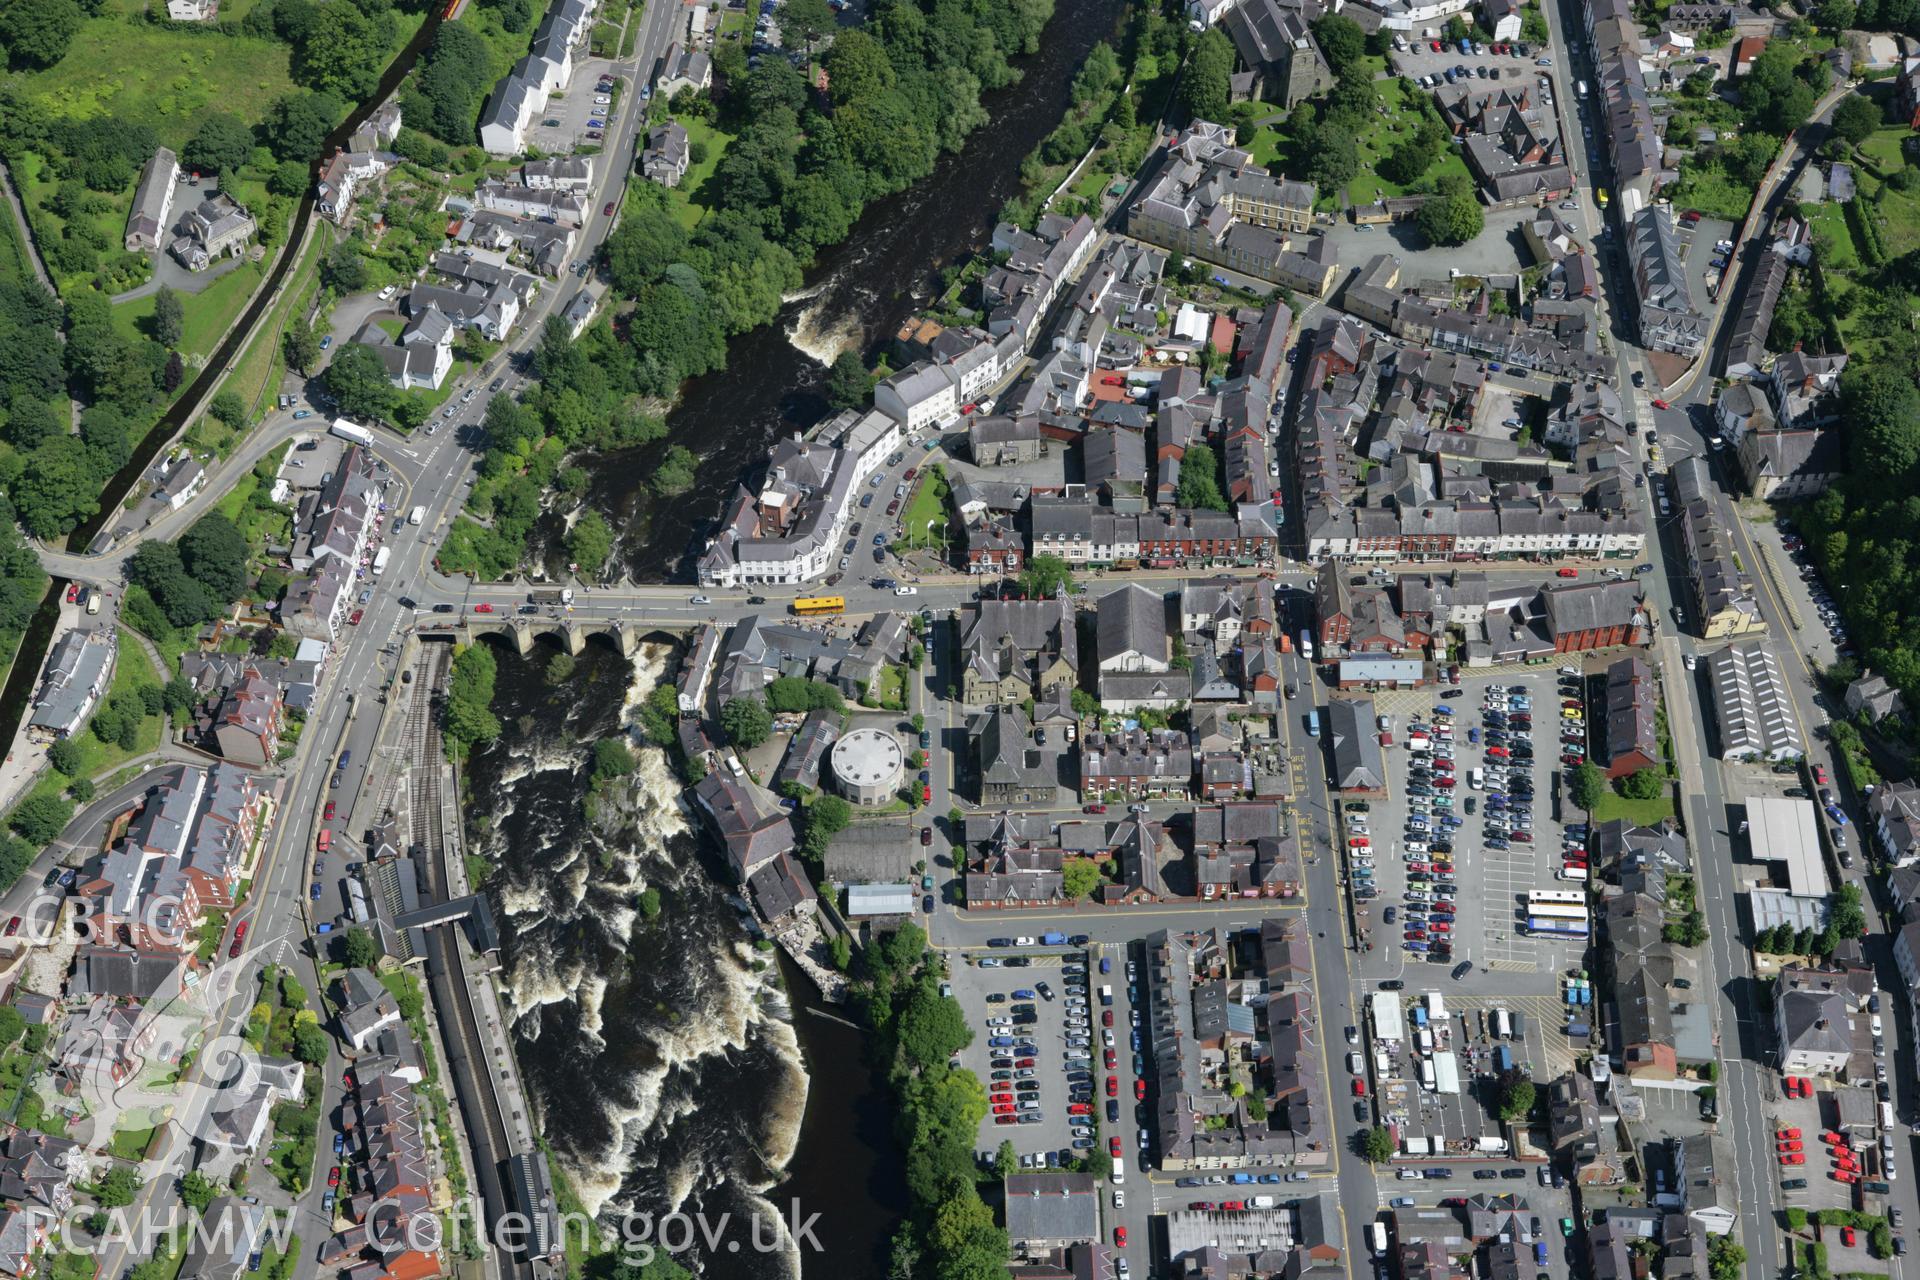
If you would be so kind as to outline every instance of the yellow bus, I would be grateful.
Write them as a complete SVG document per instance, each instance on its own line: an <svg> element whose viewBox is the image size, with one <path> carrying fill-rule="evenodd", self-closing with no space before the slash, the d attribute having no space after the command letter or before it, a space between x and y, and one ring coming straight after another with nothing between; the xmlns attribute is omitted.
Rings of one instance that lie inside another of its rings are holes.
<svg viewBox="0 0 1920 1280"><path fill-rule="evenodd" d="M824 615L836 615L844 612L845 602L843 597L837 596L797 597L792 603L792 610L795 615L803 616Z"/></svg>
<svg viewBox="0 0 1920 1280"><path fill-rule="evenodd" d="M1609 195L1605 188L1599 188L1596 193L1598 205L1603 208L1607 207L1609 203Z"/></svg>

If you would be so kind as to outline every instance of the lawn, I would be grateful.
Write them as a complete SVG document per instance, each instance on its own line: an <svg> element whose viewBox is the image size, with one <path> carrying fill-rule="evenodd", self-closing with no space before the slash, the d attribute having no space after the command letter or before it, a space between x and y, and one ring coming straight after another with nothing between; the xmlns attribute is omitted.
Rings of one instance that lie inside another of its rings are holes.
<svg viewBox="0 0 1920 1280"><path fill-rule="evenodd" d="M316 219L319 228L311 235L301 262L293 269L281 297L242 355L222 388L235 390L249 407L250 415L257 415L266 408L266 401L276 393L284 369L281 338L288 320L306 306L317 279L317 266L334 240ZM194 428L195 442L202 442L202 433L218 433L219 439L204 440L205 446L216 448L224 455L239 437L204 414Z"/></svg>
<svg viewBox="0 0 1920 1280"><path fill-rule="evenodd" d="M166 145L180 148L209 114L228 111L249 122L263 118L270 103L294 88L289 72L290 47L281 43L236 35L218 37L168 30L139 18L104 15L86 20L65 57L51 67L15 78L17 90L51 117L88 118L106 114L151 125Z"/></svg>
<svg viewBox="0 0 1920 1280"><path fill-rule="evenodd" d="M1736 183L1717 167L1705 167L1683 164L1679 181L1670 193L1675 207L1697 209L1707 215L1723 218L1738 224L1745 219L1754 194L1751 188Z"/></svg>
<svg viewBox="0 0 1920 1280"><path fill-rule="evenodd" d="M1906 141L1913 133L1908 127L1883 128L1869 137L1858 149L1862 154L1876 163L1883 171L1889 173L1906 165L1904 150Z"/></svg>
<svg viewBox="0 0 1920 1280"><path fill-rule="evenodd" d="M72 778L49 768L29 791L29 795L59 795L74 777L99 778L131 758L153 751L159 746L164 726L164 716L156 714L142 717L135 746L130 750L102 740L86 729L72 737L80 753L81 765ZM164 677L157 675L140 642L124 632L116 632L115 672L108 696L132 697L141 686L164 684Z"/></svg>
<svg viewBox="0 0 1920 1280"><path fill-rule="evenodd" d="M948 502L950 487L942 469L936 465L913 491L901 516L902 535L897 544L912 548L950 545L949 529L951 517L951 509Z"/></svg>
<svg viewBox="0 0 1920 1280"><path fill-rule="evenodd" d="M1633 800L1619 795L1608 789L1590 816L1595 823L1619 819L1626 819L1638 826L1653 826L1674 816L1674 809L1670 793L1665 792L1651 800Z"/></svg>
<svg viewBox="0 0 1920 1280"><path fill-rule="evenodd" d="M1824 234L1832 246L1824 264L1829 269L1850 275L1860 269L1860 262L1853 235L1841 205L1824 201L1812 206L1813 214L1809 221L1810 230Z"/></svg>
<svg viewBox="0 0 1920 1280"><path fill-rule="evenodd" d="M1375 82L1387 115L1373 114L1358 141L1360 168L1346 189L1351 205L1365 205L1381 198L1404 195L1414 190L1429 190L1449 173L1471 178L1458 149L1451 148L1411 187L1404 187L1378 176L1377 162L1412 133L1424 111L1425 93L1418 85L1400 78ZM1258 129L1249 147L1255 162L1285 176L1288 172L1289 161L1280 127L1269 124ZM1340 208L1339 192L1322 191L1318 206L1325 212Z"/></svg>
<svg viewBox="0 0 1920 1280"><path fill-rule="evenodd" d="M690 151L705 147L705 157L697 163L691 163L681 182L669 195L675 219L689 229L698 224L715 202L715 194L705 189L733 136L720 130L707 120L690 116L675 116L688 132Z"/></svg>
<svg viewBox="0 0 1920 1280"><path fill-rule="evenodd" d="M201 292L193 294L179 293L184 317L180 352L191 364L193 357L204 357L212 352L251 299L265 275L265 263L244 262L213 281ZM115 326L132 338L148 337L146 323L153 313L156 294L149 294L113 307Z"/></svg>

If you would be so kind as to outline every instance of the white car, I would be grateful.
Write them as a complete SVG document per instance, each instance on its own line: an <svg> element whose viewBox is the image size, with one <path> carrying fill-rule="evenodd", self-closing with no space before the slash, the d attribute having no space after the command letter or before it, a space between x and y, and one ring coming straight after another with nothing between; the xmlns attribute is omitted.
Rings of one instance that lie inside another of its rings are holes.
<svg viewBox="0 0 1920 1280"><path fill-rule="evenodd" d="M689 605L703 606L712 604L711 598L702 594L690 596L689 601Z"/></svg>
<svg viewBox="0 0 1920 1280"><path fill-rule="evenodd" d="M1015 939L1015 946L1030 947L1036 945L1036 939L1031 936L1020 936Z"/></svg>
<svg viewBox="0 0 1920 1280"><path fill-rule="evenodd" d="M895 596L912 596L917 595L917 588L910 586L899 586L894 589Z"/></svg>
<svg viewBox="0 0 1920 1280"><path fill-rule="evenodd" d="M597 105L609 105L612 101L610 96L605 94L599 94L594 97L594 103Z"/></svg>
<svg viewBox="0 0 1920 1280"><path fill-rule="evenodd" d="M1121 1209L1125 1207L1125 1193L1123 1189L1115 1188L1112 1193L1112 1204L1115 1209Z"/></svg>

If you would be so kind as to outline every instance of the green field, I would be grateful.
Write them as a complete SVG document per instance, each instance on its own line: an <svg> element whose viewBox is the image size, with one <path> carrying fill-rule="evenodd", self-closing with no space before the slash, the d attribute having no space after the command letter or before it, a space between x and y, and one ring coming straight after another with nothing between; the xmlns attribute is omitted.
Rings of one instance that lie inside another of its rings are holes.
<svg viewBox="0 0 1920 1280"><path fill-rule="evenodd" d="M178 348L184 358L204 357L212 352L233 322L240 314L265 276L264 264L247 262L228 271L198 294L179 294L184 316L182 339ZM113 307L115 325L131 337L149 337L145 323L153 313L155 294L148 295Z"/></svg>
<svg viewBox="0 0 1920 1280"><path fill-rule="evenodd" d="M901 515L902 536L898 544L910 547L952 547L949 529L952 510L948 502L950 485L942 470L936 466L913 490Z"/></svg>
<svg viewBox="0 0 1920 1280"><path fill-rule="evenodd" d="M209 114L226 111L250 122L263 118L270 103L294 88L289 72L290 51L287 45L240 36L218 36L169 30L137 19L103 14L85 21L67 54L52 67L15 78L18 91L52 117L87 118L105 114L150 125L167 145L179 148Z"/></svg>

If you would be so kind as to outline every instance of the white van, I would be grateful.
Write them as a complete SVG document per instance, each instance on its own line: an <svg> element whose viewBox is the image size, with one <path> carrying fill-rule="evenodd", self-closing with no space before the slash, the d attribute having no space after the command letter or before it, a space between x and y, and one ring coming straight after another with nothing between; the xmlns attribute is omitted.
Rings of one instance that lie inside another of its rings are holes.
<svg viewBox="0 0 1920 1280"><path fill-rule="evenodd" d="M1475 767L1470 772L1469 776L1470 788L1477 790L1483 789L1485 776L1483 768Z"/></svg>
<svg viewBox="0 0 1920 1280"><path fill-rule="evenodd" d="M1878 1105L1881 1129L1890 1131L1894 1129L1896 1124L1894 1110L1891 1103L1882 1101Z"/></svg>
<svg viewBox="0 0 1920 1280"><path fill-rule="evenodd" d="M1435 1069L1430 1059L1422 1059L1419 1064L1420 1080L1423 1087L1430 1092L1436 1088L1436 1080Z"/></svg>
<svg viewBox="0 0 1920 1280"><path fill-rule="evenodd" d="M1385 1225L1381 1222L1376 1221L1369 1224L1368 1231L1372 1252L1376 1256L1385 1256L1387 1249L1387 1233Z"/></svg>
<svg viewBox="0 0 1920 1280"><path fill-rule="evenodd" d="M1586 882L1588 878L1588 870L1584 867L1572 865L1563 865L1556 875L1559 880L1570 882Z"/></svg>

